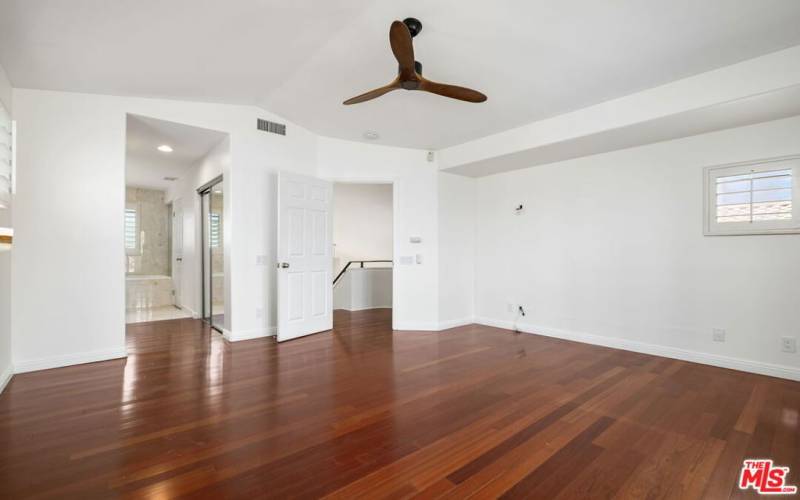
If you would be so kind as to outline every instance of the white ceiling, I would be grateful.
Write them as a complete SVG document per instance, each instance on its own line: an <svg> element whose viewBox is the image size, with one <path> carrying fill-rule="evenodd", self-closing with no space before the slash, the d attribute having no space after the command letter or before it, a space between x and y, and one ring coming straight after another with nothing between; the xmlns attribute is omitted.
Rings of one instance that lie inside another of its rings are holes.
<svg viewBox="0 0 800 500"><path fill-rule="evenodd" d="M226 133L135 115L128 115L126 135L126 185L164 190L185 177L192 166L221 141L227 137ZM168 145L173 148L173 153L164 153L157 150L159 145ZM164 179L164 177L177 177L174 181Z"/></svg>
<svg viewBox="0 0 800 500"><path fill-rule="evenodd" d="M146 0L130 1L84 0L0 0L0 61L15 86L21 87L260 105L318 133L358 141L366 129L380 132L378 143L432 149L449 146L785 48L800 44L800 2L795 0L617 0L609 3L592 0L531 1L409 0L402 2L355 0L318 1L308 0ZM369 103L346 107L340 101L391 81L397 69L388 46L389 22L409 16L418 17L425 25L414 46L427 78L476 88L490 96L486 104L468 104L418 92L397 91Z"/></svg>

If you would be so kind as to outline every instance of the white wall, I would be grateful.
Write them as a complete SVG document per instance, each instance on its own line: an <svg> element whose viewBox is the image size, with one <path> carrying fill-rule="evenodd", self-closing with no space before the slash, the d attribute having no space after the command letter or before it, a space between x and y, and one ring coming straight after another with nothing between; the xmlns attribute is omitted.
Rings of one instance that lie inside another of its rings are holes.
<svg viewBox="0 0 800 500"><path fill-rule="evenodd" d="M380 308L392 308L392 268L352 268L342 276L333 291L333 308L351 311Z"/></svg>
<svg viewBox="0 0 800 500"><path fill-rule="evenodd" d="M333 241L335 245L334 277L351 260L391 260L393 256L392 184L335 183L333 189Z"/></svg>
<svg viewBox="0 0 800 500"><path fill-rule="evenodd" d="M229 135L230 157L222 167L225 180L226 304L227 336L231 341L272 334L276 313L275 279L276 241L275 187L278 170L361 182L396 181L394 257L420 255L423 263L401 266L394 286L396 326L407 329L438 329L438 256L437 213L437 165L426 161L425 151L363 145L319 137L289 122L286 137L256 130L256 117L287 122L256 107L18 89L14 89L15 117L18 121L18 191L13 221L17 230L12 271L12 354L17 372L124 356L124 263L121 216L124 204L125 124L128 113L220 131ZM422 244L409 244L408 236L421 236ZM185 230L197 229L199 219L185 225Z"/></svg>
<svg viewBox="0 0 800 500"><path fill-rule="evenodd" d="M0 253L0 393L12 375L11 332L11 252ZM5 71L0 65L0 102L13 117L12 100L12 86L6 75ZM0 227L10 227L12 215L10 209L0 209Z"/></svg>
<svg viewBox="0 0 800 500"><path fill-rule="evenodd" d="M438 172L437 162L428 162L424 151L369 145L319 137L289 123L287 138L256 131L255 118L281 119L251 107L14 89L14 116L18 123L18 190L14 206L15 248L11 266L12 356L18 372L124 355L124 266L121 216L124 205L125 117L128 112L229 133L229 157L209 160L191 183L198 185L221 170L225 176L227 303L231 306L227 337L237 339L266 335L275 323L275 181L278 168L346 182L393 182L395 328L432 330L461 323L474 314L486 322L510 327L514 318L506 304L523 304L528 313L521 325L524 329L629 347L656 346L669 355L701 354L721 364L738 359L754 362L740 367L798 367L798 356L779 353L778 337L799 334L800 240L799 236L702 237L702 166L797 153L800 117L553 164L475 180ZM712 344L710 328L728 328L728 342ZM185 224L187 242L196 236L200 219ZM526 213L514 216L513 207L523 202ZM411 236L422 237L422 243L410 243ZM475 279L475 297L468 284Z"/></svg>
<svg viewBox="0 0 800 500"><path fill-rule="evenodd" d="M393 256L397 260L394 321L398 329L433 329L458 323L471 316L470 264L474 245L475 315L485 322L507 326L515 319L506 304L523 304L528 313L521 325L525 329L630 347L659 346L669 354L700 353L721 363L734 359L792 368L798 365L797 355L779 353L779 336L799 334L800 236L702 237L702 166L797 153L800 117L563 162L475 180L439 173L435 162L427 162L423 151L358 144L315 136L290 124L287 138L255 131L255 117L275 118L257 108L14 89L14 115L18 122L18 191L14 206L15 246L12 270L12 357L20 371L117 356L124 354L124 284L121 213L124 206L125 114L134 113L230 133L230 156L192 181L194 185L222 170L226 178L226 272L229 277L230 339L265 335L275 323L275 172L280 168L342 181L390 181L396 184ZM727 343L711 343L710 328L727 328ZM185 225L187 242L196 236L199 219ZM422 264L400 264L400 258L420 255ZM525 214L514 216L513 206L525 203ZM423 243L411 244L410 236L421 236ZM266 266L256 265L257 256L265 256Z"/></svg>
<svg viewBox="0 0 800 500"><path fill-rule="evenodd" d="M15 236L15 254L12 263L12 319L13 355L17 371L73 362L76 353L84 359L106 358L124 355L124 259L120 245L123 228L121 216L124 203L124 114L107 120L91 107L95 97L75 96L65 99L60 95L15 90L16 116L18 124L17 187L14 216Z"/></svg>
<svg viewBox="0 0 800 500"><path fill-rule="evenodd" d="M438 220L435 215L438 209L437 164L426 160L426 152L417 150L370 145L320 137L318 141L318 176L336 181L367 182L393 181L396 186L394 193L394 258L397 263L394 275L393 292L394 297L393 324L396 329L421 330L438 330L438 257ZM420 256L421 264L401 264L402 258ZM410 236L422 237L422 243L409 243Z"/></svg>
<svg viewBox="0 0 800 500"><path fill-rule="evenodd" d="M256 130L256 117L281 120L255 107L14 89L15 117L18 121L18 191L14 213L15 236L15 258L12 264L12 332L15 369L22 371L124 355L124 283L121 216L124 204L125 114L132 113L230 133L231 170L225 173L226 214L231 214L231 223L225 223L226 257L230 258L229 280L232 310L230 330L231 338L265 335L274 321L274 309L265 311L263 306L273 300L275 247L274 188L277 168L313 174L316 160L315 136L290 122L286 138ZM257 265L257 255L269 256L263 265Z"/></svg>
<svg viewBox="0 0 800 500"><path fill-rule="evenodd" d="M800 374L799 354L780 353L779 338L788 335L800 337L800 235L717 237L703 237L703 166L800 153L800 117L782 120L552 164L477 179L476 274L476 313L481 322L508 327L516 319L507 304L522 304L528 315L518 323L525 330L797 378ZM727 342L712 343L712 328L727 328ZM523 215L514 215L514 205L525 204Z"/></svg>
<svg viewBox="0 0 800 500"><path fill-rule="evenodd" d="M440 327L445 328L471 323L474 316L475 219L476 179L447 173L440 173L438 178L439 208L438 218L439 236L439 305Z"/></svg>

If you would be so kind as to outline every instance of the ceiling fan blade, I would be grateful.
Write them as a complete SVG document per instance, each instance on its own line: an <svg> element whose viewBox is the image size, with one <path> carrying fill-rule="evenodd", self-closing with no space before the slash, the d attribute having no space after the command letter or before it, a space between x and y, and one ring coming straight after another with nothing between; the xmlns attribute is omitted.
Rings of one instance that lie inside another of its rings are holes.
<svg viewBox="0 0 800 500"><path fill-rule="evenodd" d="M399 75L402 80L415 80L416 78L414 53L411 33L406 25L400 21L394 21L391 26L389 36L391 48L394 55L399 64Z"/></svg>
<svg viewBox="0 0 800 500"><path fill-rule="evenodd" d="M400 89L399 80L395 80L390 84L367 92L349 99L343 102L344 105L349 105L364 102L381 96L393 90Z"/></svg>
<svg viewBox="0 0 800 500"><path fill-rule="evenodd" d="M487 100L487 96L480 92L468 88L452 85L438 83L422 78L418 89L454 99L470 102L477 103L483 102Z"/></svg>

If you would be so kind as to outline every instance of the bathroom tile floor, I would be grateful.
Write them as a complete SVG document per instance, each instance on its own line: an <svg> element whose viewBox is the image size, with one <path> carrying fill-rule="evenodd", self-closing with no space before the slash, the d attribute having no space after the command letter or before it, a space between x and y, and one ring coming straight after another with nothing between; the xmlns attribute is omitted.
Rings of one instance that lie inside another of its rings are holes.
<svg viewBox="0 0 800 500"><path fill-rule="evenodd" d="M191 317L191 313L173 306L164 306L155 308L128 310L126 312L126 324L175 319Z"/></svg>

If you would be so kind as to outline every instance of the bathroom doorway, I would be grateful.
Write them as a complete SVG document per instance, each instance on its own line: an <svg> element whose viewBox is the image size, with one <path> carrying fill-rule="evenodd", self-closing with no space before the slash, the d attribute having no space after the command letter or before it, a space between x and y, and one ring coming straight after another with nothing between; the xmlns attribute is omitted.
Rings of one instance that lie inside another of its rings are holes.
<svg viewBox="0 0 800 500"><path fill-rule="evenodd" d="M202 212L201 198L197 193L201 185L211 193L217 183L216 190L221 191L221 175L229 160L230 144L226 133L129 113L126 119L126 143L125 174L126 202L124 215L126 299L126 323L135 323L192 318L209 320L213 314L220 329L223 318L224 297L222 193L214 193L211 201L213 228L202 222L209 212ZM205 254L216 255L207 262L212 268L205 271L214 284L207 287L209 296L208 306L204 309L203 275ZM203 246L214 245L212 252L205 252ZM211 239L206 235L212 228L214 235Z"/></svg>
<svg viewBox="0 0 800 500"><path fill-rule="evenodd" d="M198 190L201 200L202 222L202 295L203 299L202 318L218 331L223 332L225 319L225 289L224 284L225 280L224 259L225 248L224 233L224 181L220 176Z"/></svg>

